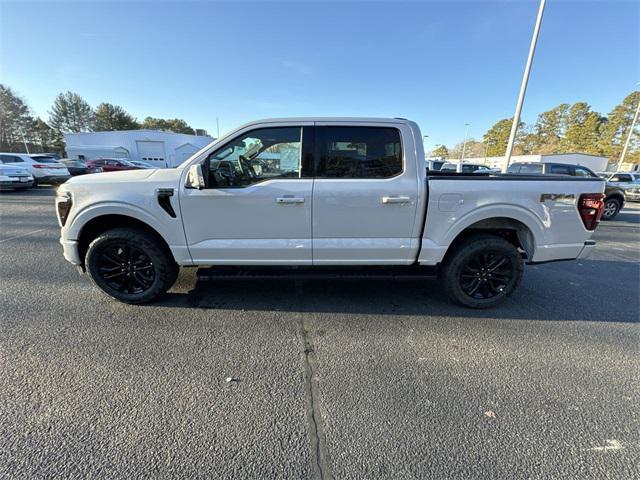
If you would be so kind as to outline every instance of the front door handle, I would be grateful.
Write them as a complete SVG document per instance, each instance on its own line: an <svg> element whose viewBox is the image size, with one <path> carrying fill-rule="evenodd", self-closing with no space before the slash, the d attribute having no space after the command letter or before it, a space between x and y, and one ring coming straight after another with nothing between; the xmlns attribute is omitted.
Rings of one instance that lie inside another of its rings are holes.
<svg viewBox="0 0 640 480"><path fill-rule="evenodd" d="M277 197L276 199L276 203L281 204L299 204L304 203L305 199L302 197L290 197L287 196L283 197Z"/></svg>
<svg viewBox="0 0 640 480"><path fill-rule="evenodd" d="M382 199L382 203L385 204L403 204L408 203L411 201L410 197L406 196L383 196Z"/></svg>

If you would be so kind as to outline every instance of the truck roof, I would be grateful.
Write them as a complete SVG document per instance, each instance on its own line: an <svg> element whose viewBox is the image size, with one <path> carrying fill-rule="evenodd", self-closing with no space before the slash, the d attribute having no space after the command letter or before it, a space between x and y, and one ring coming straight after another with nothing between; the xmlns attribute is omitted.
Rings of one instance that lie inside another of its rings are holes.
<svg viewBox="0 0 640 480"><path fill-rule="evenodd" d="M414 123L409 120L404 118L365 117L285 117L281 118L266 118L248 122L248 124L259 123L299 122L343 122L366 123L392 123L403 124Z"/></svg>

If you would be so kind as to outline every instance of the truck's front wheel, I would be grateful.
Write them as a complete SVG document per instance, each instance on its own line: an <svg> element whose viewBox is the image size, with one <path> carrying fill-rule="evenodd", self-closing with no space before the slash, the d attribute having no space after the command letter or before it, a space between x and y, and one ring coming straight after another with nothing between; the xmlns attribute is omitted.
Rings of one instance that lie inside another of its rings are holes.
<svg viewBox="0 0 640 480"><path fill-rule="evenodd" d="M465 306L475 308L490 308L502 302L515 291L521 280L524 267L523 259L515 246L503 238L493 235L480 234L472 236L457 246L455 251L446 259L441 268L442 277L444 281L444 289L451 299Z"/></svg>
<svg viewBox="0 0 640 480"><path fill-rule="evenodd" d="M133 304L149 302L166 292L173 284L177 278L178 268L167 249L153 236L142 230L134 228L115 228L101 234L91 242L86 254L85 263L87 271L95 284L108 295L122 302Z"/></svg>

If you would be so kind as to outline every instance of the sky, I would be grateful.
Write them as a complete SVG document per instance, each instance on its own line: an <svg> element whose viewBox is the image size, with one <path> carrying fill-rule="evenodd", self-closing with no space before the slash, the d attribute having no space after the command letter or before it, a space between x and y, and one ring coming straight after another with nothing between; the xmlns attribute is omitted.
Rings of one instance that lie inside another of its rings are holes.
<svg viewBox="0 0 640 480"><path fill-rule="evenodd" d="M538 0L491 1L249 2L242 1L134 2L112 1L33 2L0 0L0 82L14 89L36 113L46 119L56 94L68 90L79 93L94 107L103 101L120 105L136 117L184 118L194 128L203 128L216 137L216 117L222 134L245 122L259 118L291 116L365 116L402 117L417 121L427 138L427 149L437 144L453 145L464 137L465 123L469 123L469 136L478 140L495 121L513 116L538 6ZM548 0L522 114L524 122L534 122L538 113L562 103L586 101L596 110L605 114L636 88L640 77L640 1L574 1Z"/></svg>

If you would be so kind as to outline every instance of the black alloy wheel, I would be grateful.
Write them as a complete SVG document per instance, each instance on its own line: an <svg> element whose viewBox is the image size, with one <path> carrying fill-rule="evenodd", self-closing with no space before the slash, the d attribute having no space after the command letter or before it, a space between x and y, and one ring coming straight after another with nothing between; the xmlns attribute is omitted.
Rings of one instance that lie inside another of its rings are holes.
<svg viewBox="0 0 640 480"><path fill-rule="evenodd" d="M160 238L152 233L135 227L120 227L105 231L90 242L85 257L85 268L94 283L106 294L124 303L139 304L154 300L166 292L176 280L179 269L170 251Z"/></svg>
<svg viewBox="0 0 640 480"><path fill-rule="evenodd" d="M462 305L473 308L490 308L499 304L514 293L521 281L524 268L524 263L522 255L516 246L500 236L489 233L479 232L471 235L459 243L455 243L450 252L440 266L440 271L444 289L451 299Z"/></svg>
<svg viewBox="0 0 640 480"><path fill-rule="evenodd" d="M155 279L155 270L151 258L143 251L127 243L117 243L110 245L100 252L97 261L97 267L98 273L104 282L112 289L125 294L140 294L150 289Z"/></svg>
<svg viewBox="0 0 640 480"><path fill-rule="evenodd" d="M484 300L492 298L502 294L513 279L514 275L514 269L510 259L505 255L499 252L491 252L483 251L468 259L461 271L460 278L460 286L463 292L471 298Z"/></svg>

